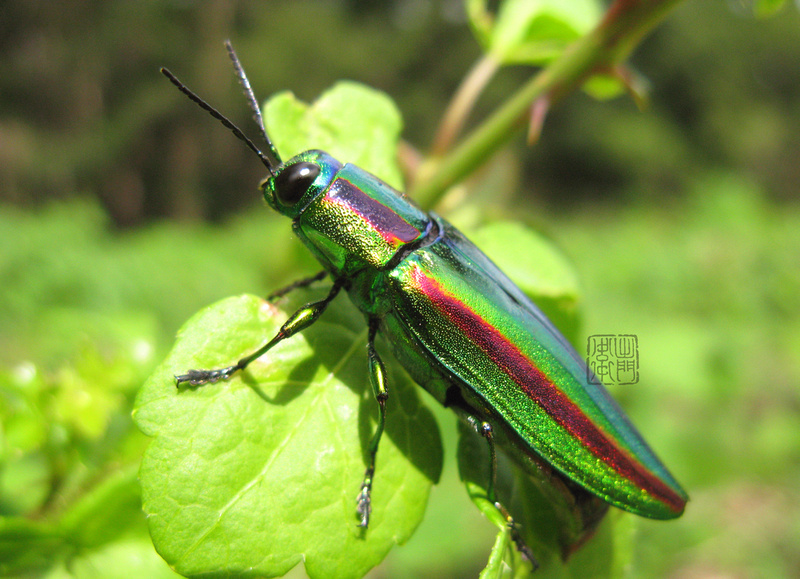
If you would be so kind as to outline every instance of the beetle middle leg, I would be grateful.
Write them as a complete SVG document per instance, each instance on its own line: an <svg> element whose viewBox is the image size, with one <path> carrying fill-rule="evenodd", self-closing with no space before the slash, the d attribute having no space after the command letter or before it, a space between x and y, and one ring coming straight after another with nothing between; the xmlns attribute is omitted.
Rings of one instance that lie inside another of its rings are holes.
<svg viewBox="0 0 800 579"><path fill-rule="evenodd" d="M369 323L368 346L368 360L370 380L375 397L378 403L378 422L376 430L369 444L368 451L368 464L360 492L357 498L357 513L360 517L359 526L364 528L368 527L371 510L371 492L375 468L375 462L379 443L385 427L386 407L386 402L388 398L388 391L386 383L386 372L385 367L376 350L374 344L379 322L378 318L370 318Z"/></svg>
<svg viewBox="0 0 800 579"><path fill-rule="evenodd" d="M340 282L336 281L326 297L322 300L307 304L290 316L275 336L260 348L251 354L239 360L235 365L224 368L212 370L190 370L185 374L175 376L176 385L187 382L194 386L201 385L227 379L237 371L244 369L253 361L261 356L278 343L292 336L311 325L318 320L329 304L338 294L342 287Z"/></svg>
<svg viewBox="0 0 800 579"><path fill-rule="evenodd" d="M523 539L519 532L518 526L511 515L502 503L497 500L495 488L497 476L497 459L493 429L489 422L480 420L473 416L468 416L467 419L470 424L487 442L490 453L490 474L487 489L487 498L495 507L500 512L511 532L511 537L517 549L524 558L531 562L534 568L539 567L532 552Z"/></svg>
<svg viewBox="0 0 800 579"><path fill-rule="evenodd" d="M287 294L296 289L307 287L313 283L322 280L329 274L324 270L316 274L296 281L271 293L266 297L266 301L273 301Z"/></svg>

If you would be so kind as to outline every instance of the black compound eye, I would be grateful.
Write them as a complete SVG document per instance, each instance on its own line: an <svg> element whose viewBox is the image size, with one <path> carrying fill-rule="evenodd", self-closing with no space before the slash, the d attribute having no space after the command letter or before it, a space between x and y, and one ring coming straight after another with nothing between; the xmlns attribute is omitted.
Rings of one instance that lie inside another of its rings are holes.
<svg viewBox="0 0 800 579"><path fill-rule="evenodd" d="M285 206L292 206L298 202L313 184L320 171L319 165L309 162L299 162L285 168L275 179L275 194L278 201Z"/></svg>

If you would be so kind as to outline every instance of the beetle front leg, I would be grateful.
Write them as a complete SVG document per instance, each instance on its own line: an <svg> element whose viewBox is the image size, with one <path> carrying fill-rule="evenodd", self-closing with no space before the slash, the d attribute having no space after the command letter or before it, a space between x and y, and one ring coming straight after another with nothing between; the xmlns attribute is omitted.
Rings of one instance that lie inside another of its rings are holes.
<svg viewBox="0 0 800 579"><path fill-rule="evenodd" d="M197 386L228 379L237 371L243 370L254 360L260 357L278 343L292 336L316 322L330 303L340 291L342 286L339 282L335 282L328 295L323 300L307 304L295 312L283 325L275 336L255 352L239 360L235 365L224 368L212 370L190 370L185 374L174 376L178 387L183 383L187 382L193 386Z"/></svg>
<svg viewBox="0 0 800 579"><path fill-rule="evenodd" d="M367 528L371 511L371 492L375 468L375 462L379 443L385 427L386 403L388 396L388 390L386 384L386 372L385 367L376 350L374 344L379 322L378 318L371 318L369 322L368 347L368 361L370 380L375 397L378 403L378 424L368 449L368 464L357 500L357 512L361 519L358 526Z"/></svg>
<svg viewBox="0 0 800 579"><path fill-rule="evenodd" d="M517 549L525 559L531 562L534 569L538 568L538 564L535 559L532 552L519 533L518 526L511 515L502 503L497 500L495 489L497 474L497 459L493 431L491 424L485 421L482 421L473 416L468 416L468 421L475 430L486 440L489 447L490 455L490 475L487 487L487 498L501 514L511 531L511 538L514 542Z"/></svg>

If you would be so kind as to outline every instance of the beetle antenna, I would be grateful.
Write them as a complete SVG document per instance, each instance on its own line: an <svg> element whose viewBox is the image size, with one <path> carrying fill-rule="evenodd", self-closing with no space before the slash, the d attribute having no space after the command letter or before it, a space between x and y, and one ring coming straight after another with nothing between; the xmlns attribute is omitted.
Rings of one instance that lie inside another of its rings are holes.
<svg viewBox="0 0 800 579"><path fill-rule="evenodd" d="M248 100L250 107L253 112L253 117L268 148L267 156L270 156L276 167L281 164L281 159L274 145L268 135L266 131L261 111L254 94L246 74L235 51L232 46L230 40L226 40L225 45L235 70L240 83Z"/></svg>
<svg viewBox="0 0 800 579"><path fill-rule="evenodd" d="M274 176L274 169L278 166L266 155L231 121L221 113L189 89L176 77L167 68L161 68L161 73L169 79L181 92L216 119L222 123L225 127L232 131L234 135L246 144L252 151L256 153L271 175Z"/></svg>

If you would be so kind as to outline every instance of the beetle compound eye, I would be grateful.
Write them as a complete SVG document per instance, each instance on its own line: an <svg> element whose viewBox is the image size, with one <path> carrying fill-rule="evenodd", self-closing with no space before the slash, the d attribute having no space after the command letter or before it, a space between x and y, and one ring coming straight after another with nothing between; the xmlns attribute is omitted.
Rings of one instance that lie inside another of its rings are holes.
<svg viewBox="0 0 800 579"><path fill-rule="evenodd" d="M320 171L319 166L313 163L307 162L299 162L287 167L275 177L275 189L277 200L282 204L286 206L291 206L297 203L313 184Z"/></svg>

